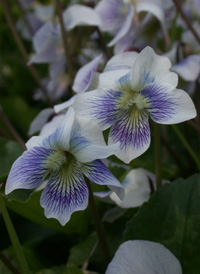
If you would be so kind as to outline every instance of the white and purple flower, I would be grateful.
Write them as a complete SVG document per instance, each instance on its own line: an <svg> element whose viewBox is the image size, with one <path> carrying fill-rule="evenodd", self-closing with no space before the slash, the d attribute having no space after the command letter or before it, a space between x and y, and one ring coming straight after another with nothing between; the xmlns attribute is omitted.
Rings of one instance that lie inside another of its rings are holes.
<svg viewBox="0 0 200 274"><path fill-rule="evenodd" d="M110 189L114 191L123 199L124 195L124 190L119 182L99 159L108 157L114 153L118 145L106 146L100 129L97 125L82 119L76 120L74 110L70 108L59 125L54 132L47 136L42 136L32 137L27 144L27 150L14 162L7 180L5 192L8 194L16 189L32 189L38 187L44 180L48 181L41 196L40 204L45 210L45 216L48 218L56 218L63 226L69 221L72 213L79 210L84 210L88 204L88 189L85 181L84 176L95 183L101 185L107 185Z"/></svg>
<svg viewBox="0 0 200 274"><path fill-rule="evenodd" d="M103 130L110 128L108 144L112 144L120 142L120 149L114 154L120 159L126 163L137 157L146 151L150 144L150 139L149 116L154 122L162 124L176 124L196 117L196 111L193 103L188 94L184 91L176 88L178 81L178 77L176 73L170 72L171 63L168 58L156 55L150 47L146 47L142 52L133 58L132 70L129 70L124 68L119 70L112 70L101 74L99 80L99 88L93 91L80 95L73 105L78 115L85 116L89 116L91 120L97 122Z"/></svg>

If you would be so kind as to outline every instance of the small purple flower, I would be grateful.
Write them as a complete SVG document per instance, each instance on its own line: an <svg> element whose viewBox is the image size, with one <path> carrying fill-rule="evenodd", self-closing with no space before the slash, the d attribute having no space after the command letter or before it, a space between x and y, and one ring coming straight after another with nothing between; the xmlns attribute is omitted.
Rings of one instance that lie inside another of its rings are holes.
<svg viewBox="0 0 200 274"><path fill-rule="evenodd" d="M99 159L108 157L114 153L118 145L106 146L103 137L101 130L97 125L84 119L76 120L74 110L70 108L59 125L54 132L47 136L42 136L32 137L27 144L27 150L14 162L7 180L5 193L8 194L16 189L32 189L38 187L44 180L48 181L41 196L40 202L45 211L46 218L56 218L63 226L69 221L72 213L79 210L84 210L88 204L88 189L84 177L85 176L97 184L102 185L107 185L111 190L116 192L120 198L124 198L124 190L119 182Z"/></svg>
<svg viewBox="0 0 200 274"><path fill-rule="evenodd" d="M162 124L176 124L196 117L196 111L193 102L187 93L182 90L176 88L178 81L177 73L170 72L171 63L168 58L156 55L150 47L146 47L140 54L134 56L131 70L125 69L125 63L121 69L108 71L101 74L99 78L99 88L93 91L80 95L75 102L73 106L78 115L84 116L88 116L99 124L103 130L110 128L108 144L120 142L120 147L115 155L126 163L137 157L146 151L150 144L150 130L148 121L149 115L154 122ZM120 58L124 58L122 53Z"/></svg>

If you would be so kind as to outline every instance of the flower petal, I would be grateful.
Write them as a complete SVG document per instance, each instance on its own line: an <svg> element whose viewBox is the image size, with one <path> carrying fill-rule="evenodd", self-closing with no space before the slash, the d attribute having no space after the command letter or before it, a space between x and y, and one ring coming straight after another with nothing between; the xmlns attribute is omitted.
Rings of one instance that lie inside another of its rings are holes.
<svg viewBox="0 0 200 274"><path fill-rule="evenodd" d="M88 189L81 172L80 167L73 157L68 164L63 166L61 169L56 172L51 173L49 180L41 196L40 202L42 207L45 209L45 216L48 218L54 218L58 220L62 224L60 225L65 225L70 219L72 213L76 211L83 210L87 207L88 203Z"/></svg>
<svg viewBox="0 0 200 274"><path fill-rule="evenodd" d="M8 194L14 190L17 189L32 189L36 187L42 183L44 179L47 174L48 168L48 159L54 152L55 151L51 149L47 149L43 147L36 147L31 149L24 152L14 163L11 168L6 184L5 193Z"/></svg>
<svg viewBox="0 0 200 274"><path fill-rule="evenodd" d="M167 57L159 56L158 55L154 53L153 49L149 47L146 47L136 58L132 71L132 89L136 91L140 91L142 89L147 85L153 83L170 84L175 87L177 86L178 81L178 77L176 73L170 72L171 63L169 59Z"/></svg>
<svg viewBox="0 0 200 274"><path fill-rule="evenodd" d="M85 65L80 69L79 70L76 75L74 82L73 87L72 87L75 92L84 92L87 88L90 82L90 80L92 76L92 72L95 72L99 63L102 58L102 54L98 56L93 60Z"/></svg>
<svg viewBox="0 0 200 274"><path fill-rule="evenodd" d="M31 135L32 135L37 132L41 130L41 129L48 120L50 116L54 113L54 110L51 108L45 108L47 109L43 109L34 119L31 124L29 128L29 130L28 134Z"/></svg>
<svg viewBox="0 0 200 274"><path fill-rule="evenodd" d="M155 0L139 0L136 6L136 11L137 13L142 12L149 12L155 16L161 23L164 23L165 16L164 13L164 8L162 2L163 1Z"/></svg>
<svg viewBox="0 0 200 274"><path fill-rule="evenodd" d="M136 107L132 106L132 107L126 110L122 109L118 115L116 121L111 128L109 135L109 139L108 141L109 145L115 143L120 142L120 148L115 155L124 162L127 163L139 156L146 151L150 144L150 132L148 120L148 116L146 111L139 111Z"/></svg>
<svg viewBox="0 0 200 274"><path fill-rule="evenodd" d="M118 70L107 71L105 72L100 74L99 79L99 88L106 88L112 89L116 87L116 81L117 81L122 77L131 71L128 69L120 69Z"/></svg>
<svg viewBox="0 0 200 274"><path fill-rule="evenodd" d="M111 90L102 89L98 89L93 91L82 94L78 96L73 106L78 117L84 116L89 118L99 124L102 129L105 129L111 126L115 120L117 111L118 111L117 106L120 97L121 97L122 93Z"/></svg>
<svg viewBox="0 0 200 274"><path fill-rule="evenodd" d="M110 146L106 146L102 132L101 128L95 123L88 119L80 118L80 116L78 120L76 119L74 123L71 135L70 146L69 151L75 156L78 161L83 162L83 163L92 161L98 159L106 158L115 153L118 148L119 144L117 144Z"/></svg>
<svg viewBox="0 0 200 274"><path fill-rule="evenodd" d="M138 54L137 52L125 52L115 55L108 61L104 70L104 72L109 71L115 70L119 70L126 69L131 70L134 63Z"/></svg>
<svg viewBox="0 0 200 274"><path fill-rule="evenodd" d="M75 117L75 113L73 109L71 107L67 112L63 118L63 120L53 133L46 138L43 142L43 146L47 147L48 148L60 149L68 152L70 139L71 132Z"/></svg>
<svg viewBox="0 0 200 274"><path fill-rule="evenodd" d="M53 117L51 121L45 124L42 128L40 132L40 136L48 136L53 133L58 126L62 123L64 116L65 115L60 114L62 115L57 115Z"/></svg>
<svg viewBox="0 0 200 274"><path fill-rule="evenodd" d="M153 274L157 273L162 274L170 273L171 274L182 274L181 266L177 258L164 246L158 243L148 241L138 240L128 241L123 243L119 248L115 254L114 258L108 266L107 271L106 269L106 274L125 274L123 273L130 274L145 274L143 273Z"/></svg>
<svg viewBox="0 0 200 274"><path fill-rule="evenodd" d="M150 116L155 122L163 124L174 124L178 123L194 118L196 115L196 110L194 105L189 95L185 91L178 89L172 89L171 86L163 85L152 84L147 86L140 92L138 92L138 96L142 95L143 100L145 100L146 108L145 108L150 114Z"/></svg>
<svg viewBox="0 0 200 274"><path fill-rule="evenodd" d="M200 72L200 55L192 55L190 56L189 56L177 64L173 66L172 67L172 71L176 72L180 77L186 81L195 81L198 79Z"/></svg>
<svg viewBox="0 0 200 274"><path fill-rule="evenodd" d="M70 30L77 26L83 26L87 25L94 26L100 26L101 22L99 17L96 11L93 9L89 7L87 7L83 5L75 4L66 9L63 14L64 24L65 22L65 28L68 30Z"/></svg>
<svg viewBox="0 0 200 274"><path fill-rule="evenodd" d="M121 27L124 22L124 20L126 16L126 12L128 12L128 7L130 6L122 2L124 1L118 0L101 0L95 8L95 10L98 14L99 15L101 20L101 24L100 27L102 31L108 31L114 33L116 33Z"/></svg>
<svg viewBox="0 0 200 274"><path fill-rule="evenodd" d="M100 160L97 160L90 163L86 164L83 165L83 172L86 177L93 182L100 185L106 185L120 198L118 199L123 199L124 197L124 189L123 187L117 179L107 168Z"/></svg>
<svg viewBox="0 0 200 274"><path fill-rule="evenodd" d="M144 202L148 201L149 197L150 197L151 191L150 185L148 177L143 169L139 168L137 169L131 170L126 176L122 183L123 186L125 190L125 196L123 200L120 200L114 192L113 191L110 195L111 200L115 202L119 207L124 208L132 208L141 206Z"/></svg>
<svg viewBox="0 0 200 274"><path fill-rule="evenodd" d="M75 94L75 95L65 102L62 103L54 106L54 109L55 113L59 113L60 112L65 111L71 106L72 106L76 99L79 94Z"/></svg>
<svg viewBox="0 0 200 274"><path fill-rule="evenodd" d="M128 8L128 13L127 13L123 23L116 35L108 45L109 47L110 45L110 47L114 45L118 42L129 32L132 22L134 13L134 9L132 5L129 5Z"/></svg>

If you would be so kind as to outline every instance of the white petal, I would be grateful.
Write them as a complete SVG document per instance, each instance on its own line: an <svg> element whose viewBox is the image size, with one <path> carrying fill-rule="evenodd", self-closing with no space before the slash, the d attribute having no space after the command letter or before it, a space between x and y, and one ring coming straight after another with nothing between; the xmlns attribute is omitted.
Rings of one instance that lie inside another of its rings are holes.
<svg viewBox="0 0 200 274"><path fill-rule="evenodd" d="M158 243L148 241L136 240L134 241L128 241L123 243L119 248L115 254L114 258L108 266L107 271L106 269L106 274L148 274L156 274L154 273L163 274L182 274L181 265L177 259L167 248L162 245Z"/></svg>
<svg viewBox="0 0 200 274"><path fill-rule="evenodd" d="M43 142L43 146L47 147L48 148L53 148L61 150L68 151L69 149L69 144L71 136L72 127L74 122L75 117L75 113L73 109L71 107L67 112L63 118L62 122L60 124L51 135L48 136Z"/></svg>
<svg viewBox="0 0 200 274"><path fill-rule="evenodd" d="M53 133L58 126L62 123L64 116L65 115L57 115L55 116L54 116L52 120L44 125L41 130L40 132L40 136L47 136Z"/></svg>
<svg viewBox="0 0 200 274"><path fill-rule="evenodd" d="M130 30L130 29L132 22L134 13L134 9L132 5L129 5L128 10L128 12L125 18L124 17L124 21L122 25L114 38L108 45L109 47L110 45L110 47L114 45L127 34Z"/></svg>
<svg viewBox="0 0 200 274"><path fill-rule="evenodd" d="M100 73L99 80L99 88L107 88L114 89L116 86L116 81L120 79L123 76L127 74L127 73L131 71L128 69L119 69L121 70L117 70L107 71L101 74Z"/></svg>
<svg viewBox="0 0 200 274"><path fill-rule="evenodd" d="M102 58L102 54L99 56L98 56L93 60L85 65L80 69L78 71L74 80L74 83L72 89L76 92L83 92L86 90L87 90L89 84L92 76L92 73L95 72L99 63Z"/></svg>
<svg viewBox="0 0 200 274"><path fill-rule="evenodd" d="M200 55L193 55L186 57L186 58L177 64L172 67L172 71L176 72L178 75L186 81L194 81L198 79L200 72Z"/></svg>
<svg viewBox="0 0 200 274"><path fill-rule="evenodd" d="M108 61L104 70L104 72L115 70L119 70L126 69L131 70L138 54L137 52L125 52L115 55Z"/></svg>
<svg viewBox="0 0 200 274"><path fill-rule="evenodd" d="M133 90L138 91L139 91L147 85L151 83L171 84L172 86L176 87L178 82L178 77L176 73L170 72L171 63L169 59L165 57L156 55L151 47L146 47L136 58L132 71L132 86Z"/></svg>
<svg viewBox="0 0 200 274"><path fill-rule="evenodd" d="M54 110L51 108L47 108L43 110L34 118L34 119L31 124L29 128L29 130L28 134L31 135L41 130L41 129L48 120L50 116L54 113Z"/></svg>
<svg viewBox="0 0 200 274"><path fill-rule="evenodd" d="M65 26L67 30L70 30L77 26L84 26L88 25L93 26L100 26L101 21L97 13L92 8L81 5L76 4L71 6L64 11L63 15Z"/></svg>
<svg viewBox="0 0 200 274"><path fill-rule="evenodd" d="M149 181L148 177L143 169L139 168L137 169L131 170L126 176L122 183L123 186L125 190L125 196L123 200L120 200L114 192L113 191L110 195L111 200L113 200L119 207L126 208L131 208L138 207L140 206L150 198L151 190Z"/></svg>
<svg viewBox="0 0 200 274"><path fill-rule="evenodd" d="M136 5L136 11L137 13L142 12L149 12L153 14L161 23L164 23L165 16L164 13L164 7L162 5L162 1L158 0L140 0Z"/></svg>

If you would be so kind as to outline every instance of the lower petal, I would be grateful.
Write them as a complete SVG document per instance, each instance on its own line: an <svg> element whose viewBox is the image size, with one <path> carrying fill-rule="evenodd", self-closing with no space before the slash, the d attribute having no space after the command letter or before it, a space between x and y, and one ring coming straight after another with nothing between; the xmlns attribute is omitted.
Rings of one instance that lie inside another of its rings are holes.
<svg viewBox="0 0 200 274"><path fill-rule="evenodd" d="M88 203L88 190L87 186L85 182L79 166L75 159L72 159L66 166L64 165L59 171L52 173L48 182L41 196L40 202L42 207L45 209L45 216L48 218L54 218L58 220L62 224L60 225L65 225L70 219L72 213L76 211L83 210L87 207Z"/></svg>
<svg viewBox="0 0 200 274"><path fill-rule="evenodd" d="M112 127L109 136L109 144L120 142L120 148L115 155L120 159L126 163L128 163L132 160L139 156L146 151L150 144L150 132L148 120L148 116L146 112L138 110L136 107L133 106L127 110L122 110L118 116L116 121Z"/></svg>
<svg viewBox="0 0 200 274"><path fill-rule="evenodd" d="M83 172L86 177L93 182L100 185L106 185L113 191L117 194L120 199L123 199L124 197L124 191L123 187L117 179L107 168L100 160L96 160L92 162L87 164L84 164L83 167Z"/></svg>

